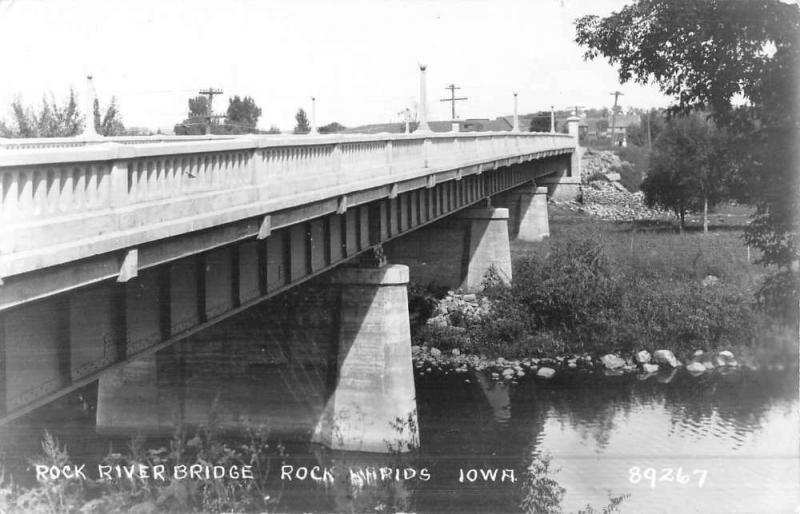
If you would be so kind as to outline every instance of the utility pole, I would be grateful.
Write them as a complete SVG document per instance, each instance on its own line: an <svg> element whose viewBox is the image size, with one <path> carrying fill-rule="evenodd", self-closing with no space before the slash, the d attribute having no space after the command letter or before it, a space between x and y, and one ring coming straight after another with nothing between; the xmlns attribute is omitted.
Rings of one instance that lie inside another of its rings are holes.
<svg viewBox="0 0 800 514"><path fill-rule="evenodd" d="M650 119L652 110L648 110L646 114L647 124L647 132L648 148L652 148L651 127Z"/></svg>
<svg viewBox="0 0 800 514"><path fill-rule="evenodd" d="M618 101L618 97L624 95L620 91L617 91L609 93L614 96L614 105L612 109L612 114L611 137L611 143L614 147L615 133L615 128L616 116Z"/></svg>
<svg viewBox="0 0 800 514"><path fill-rule="evenodd" d="M216 95L220 95L224 92L220 89L208 88L208 89L199 91L198 94L207 96L208 97L206 118L207 122L206 133L210 135L211 129L211 120L214 118L220 118L225 116L219 115L214 115L212 106L213 102L213 97Z"/></svg>
<svg viewBox="0 0 800 514"><path fill-rule="evenodd" d="M467 97L463 97L455 98L455 90L461 88L454 85L455 84L451 84L444 89L450 90L451 94L451 98L440 99L440 101L445 102L451 102L451 119L454 120L456 119L455 108L455 102L468 99Z"/></svg>

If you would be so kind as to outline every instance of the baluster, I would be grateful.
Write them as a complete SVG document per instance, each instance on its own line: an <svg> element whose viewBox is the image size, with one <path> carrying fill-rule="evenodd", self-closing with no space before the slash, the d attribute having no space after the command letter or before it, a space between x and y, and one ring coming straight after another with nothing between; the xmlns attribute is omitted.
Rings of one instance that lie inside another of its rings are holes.
<svg viewBox="0 0 800 514"><path fill-rule="evenodd" d="M87 182L86 169L83 167L75 167L73 171L74 181L74 207L78 210L82 208L86 205L87 201L86 186Z"/></svg>
<svg viewBox="0 0 800 514"><path fill-rule="evenodd" d="M96 207L99 203L99 178L100 166L95 164L87 164L87 205L90 207Z"/></svg>
<svg viewBox="0 0 800 514"><path fill-rule="evenodd" d="M19 172L14 170L8 170L3 173L3 215L8 218L13 218L18 209L19 179Z"/></svg>
<svg viewBox="0 0 800 514"><path fill-rule="evenodd" d="M48 169L47 174L48 186L46 202L47 206L47 211L50 213L56 213L60 208L59 194L61 185L60 174L59 170L55 169Z"/></svg>
<svg viewBox="0 0 800 514"><path fill-rule="evenodd" d="M33 216L42 214L46 209L46 171L38 169L31 172L33 181L32 188L33 186L32 207L32 212Z"/></svg>

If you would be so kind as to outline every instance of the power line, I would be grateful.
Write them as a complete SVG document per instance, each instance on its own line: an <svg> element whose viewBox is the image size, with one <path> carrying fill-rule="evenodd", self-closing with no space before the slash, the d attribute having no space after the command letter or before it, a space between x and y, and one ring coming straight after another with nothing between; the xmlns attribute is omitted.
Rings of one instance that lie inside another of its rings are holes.
<svg viewBox="0 0 800 514"><path fill-rule="evenodd" d="M463 97L455 98L455 90L461 88L454 85L455 84L451 84L444 89L449 89L451 93L451 98L440 99L440 101L445 102L451 102L451 110L452 118L450 119L456 120L455 107L455 102L468 99L467 97Z"/></svg>

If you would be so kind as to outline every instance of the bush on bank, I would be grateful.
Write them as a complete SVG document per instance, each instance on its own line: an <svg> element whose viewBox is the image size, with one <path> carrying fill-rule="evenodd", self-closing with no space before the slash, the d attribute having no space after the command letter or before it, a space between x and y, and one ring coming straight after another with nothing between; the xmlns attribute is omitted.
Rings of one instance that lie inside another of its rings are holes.
<svg viewBox="0 0 800 514"><path fill-rule="evenodd" d="M734 281L719 280L707 282L691 279L678 280L669 274L633 274L610 262L601 243L595 239L568 239L550 244L550 252L524 255L515 262L513 286L507 287L490 273L487 277L485 295L490 301L492 315L481 317L460 317L452 313L447 324L428 324L415 331L415 344L425 344L445 350L453 349L486 355L513 358L587 352L598 354L612 352L630 353L636 350L664 348L685 356L698 349L715 350L752 345L760 331L770 323L766 316L757 311L751 291Z"/></svg>

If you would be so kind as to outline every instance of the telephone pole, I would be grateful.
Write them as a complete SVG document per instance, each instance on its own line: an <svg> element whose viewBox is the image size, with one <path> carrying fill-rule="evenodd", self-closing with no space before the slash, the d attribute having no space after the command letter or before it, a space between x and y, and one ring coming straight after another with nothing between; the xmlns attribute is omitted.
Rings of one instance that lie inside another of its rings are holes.
<svg viewBox="0 0 800 514"><path fill-rule="evenodd" d="M614 105L612 109L612 113L611 136L611 143L614 147L615 133L615 126L617 109L618 101L618 97L624 95L620 91L617 91L609 93L614 96Z"/></svg>
<svg viewBox="0 0 800 514"><path fill-rule="evenodd" d="M211 131L211 120L215 118L221 118L225 116L219 115L214 115L212 107L213 101L213 97L216 95L220 95L224 92L220 89L209 88L204 90L201 90L197 93L208 97L207 108L206 116L205 117L207 121L206 132L209 135Z"/></svg>
<svg viewBox="0 0 800 514"><path fill-rule="evenodd" d="M440 99L440 101L445 102L451 102L451 119L454 120L456 119L455 108L455 102L468 99L467 97L463 97L455 98L455 90L461 88L454 85L455 84L451 84L444 89L450 90L451 94L451 98Z"/></svg>

